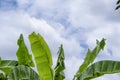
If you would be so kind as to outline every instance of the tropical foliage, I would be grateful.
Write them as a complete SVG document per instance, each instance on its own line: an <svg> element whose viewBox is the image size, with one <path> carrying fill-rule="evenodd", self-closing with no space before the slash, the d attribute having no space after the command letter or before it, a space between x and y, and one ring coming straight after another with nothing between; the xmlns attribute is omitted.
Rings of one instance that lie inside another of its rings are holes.
<svg viewBox="0 0 120 80"><path fill-rule="evenodd" d="M118 0L116 4L117 5L116 10L120 8L120 0Z"/></svg>
<svg viewBox="0 0 120 80"><path fill-rule="evenodd" d="M1 71L0 76L0 80L64 80L65 78L64 69L65 71L65 66L64 62L65 58L64 54L63 45L60 45L58 52L58 57L55 68L54 69L52 68L53 64L51 51L50 50L46 42L43 37L39 34L37 34L34 32L29 35L29 40L31 47L32 54L31 55L25 44L24 39L22 33L20 36L17 43L18 45L19 46L17 51L16 54L18 60L2 60L0 57L0 69ZM86 56L83 63L79 68L77 72L74 76L73 80L88 80L102 76L105 74L109 74L118 73L120 72L120 61L104 60L97 62L93 63L95 59L101 50L103 50L105 45L105 40L104 38L100 41L96 40L97 44L96 47L92 50L88 49Z"/></svg>

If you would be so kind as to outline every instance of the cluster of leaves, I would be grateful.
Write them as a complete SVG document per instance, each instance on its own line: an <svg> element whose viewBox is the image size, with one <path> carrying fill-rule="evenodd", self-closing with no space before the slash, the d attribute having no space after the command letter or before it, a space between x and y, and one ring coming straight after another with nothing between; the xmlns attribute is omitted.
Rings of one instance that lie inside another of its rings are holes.
<svg viewBox="0 0 120 80"><path fill-rule="evenodd" d="M97 39L96 43L97 43L96 47L92 50L88 49L86 56L83 63L79 68L76 74L75 75L73 80L88 80L102 76L105 74L109 74L118 73L120 72L120 61L106 60L99 61L94 63L93 62L101 50L103 50L105 45L105 39L104 38L99 42Z"/></svg>
<svg viewBox="0 0 120 80"><path fill-rule="evenodd" d="M17 59L19 60L1 60L0 58L0 70L4 72L0 73L0 80L64 80L65 78L64 70L65 68L64 59L65 59L63 47L62 45L59 47L58 56L57 62L55 67L56 68L52 69L52 57L51 52L47 44L43 38L40 34L37 34L33 32L29 36L30 46L31 44L32 56L29 52L24 42L23 36L21 33L20 37L17 42L19 47L16 53ZM105 60L93 63L94 60L97 56L100 51L104 49L105 43L105 39L103 39L99 42L97 39L97 46L92 50L88 49L86 56L83 63L80 67L77 72L74 76L73 80L89 80L98 77L105 75L103 74L108 74L119 73L120 71L120 61ZM34 71L34 66L37 70L38 71ZM32 58L33 56L34 58ZM34 61L32 60L34 59Z"/></svg>
<svg viewBox="0 0 120 80"><path fill-rule="evenodd" d="M64 60L64 52L62 46L62 44L60 47L58 53L58 58L56 66L54 70L50 67L52 67L52 58L50 50L48 46L43 38L40 34L37 34L33 32L29 36L29 40L31 45L32 53L34 57L34 61L33 60L32 56L29 52L24 42L23 35L21 34L18 40L18 42L17 42L19 47L16 53L17 59L19 60L15 61L17 60L1 60L0 58L0 70L4 72L0 73L0 80L63 80L65 78L63 70L65 69ZM37 72L32 68L36 67L37 68ZM35 64L34 62L35 61Z"/></svg>
<svg viewBox="0 0 120 80"><path fill-rule="evenodd" d="M116 9L117 11L120 7L120 0L118 0L116 4L117 5Z"/></svg>

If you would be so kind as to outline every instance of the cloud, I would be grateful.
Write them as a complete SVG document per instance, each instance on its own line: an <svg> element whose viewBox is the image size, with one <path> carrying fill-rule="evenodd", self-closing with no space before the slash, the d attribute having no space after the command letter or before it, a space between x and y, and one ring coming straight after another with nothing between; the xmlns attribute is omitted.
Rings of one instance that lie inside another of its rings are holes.
<svg viewBox="0 0 120 80"><path fill-rule="evenodd" d="M65 65L66 63L66 70L65 72L67 77L65 78L68 80L72 79L73 75L77 70L79 66L83 60L86 51L88 47L92 50L95 46L95 40L97 39L101 40L103 37L107 39L106 41L107 43L105 48L96 60L96 61L106 59L110 59L119 60L120 56L119 53L120 43L119 38L120 34L119 21L120 20L119 11L114 11L116 1L112 0L113 1L105 0L99 0L101 1L95 0L91 1L87 0L82 1L78 0L72 1L74 0L65 0L67 1L61 0L18 0L9 2L8 0L4 0L4 1L1 0L0 5L0 37L1 35L0 41L1 39L0 46L0 54L4 59L8 59L15 58L16 60L15 53L17 49L17 45L16 43L20 33L23 33L28 48L30 48L29 43L27 38L29 34L33 31L38 32L44 37L51 49L53 56L54 63L56 61L56 57L59 45L62 43L64 47L66 58ZM101 79L106 80L110 80L111 79L111 75L107 75L107 76L96 79L94 80L99 80ZM114 80L119 79L119 75L114 75ZM73 68L73 63L75 68L74 70ZM5 56L5 54L7 55L9 56Z"/></svg>

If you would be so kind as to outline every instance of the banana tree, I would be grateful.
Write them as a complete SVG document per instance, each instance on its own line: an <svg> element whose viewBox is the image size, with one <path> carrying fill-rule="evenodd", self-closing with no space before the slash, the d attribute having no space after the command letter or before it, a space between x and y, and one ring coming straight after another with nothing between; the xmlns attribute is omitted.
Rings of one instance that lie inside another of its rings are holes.
<svg viewBox="0 0 120 80"><path fill-rule="evenodd" d="M16 53L17 59L19 60L1 60L1 57L0 60L0 70L3 72L1 73L0 74L0 80L57 80L55 79L60 80L65 78L63 70L65 69L64 62L64 53L62 45L60 47L58 53L58 58L56 66L53 71L52 66L52 57L51 52L47 44L43 38L40 34L37 34L33 32L33 33L29 35L29 38L31 46L32 51L33 56L31 54L29 52L24 42L24 39L22 33L20 36L17 43L19 47ZM37 68L37 71L36 71L32 68ZM34 57L34 61L33 58L31 57L35 56Z"/></svg>
<svg viewBox="0 0 120 80"><path fill-rule="evenodd" d="M88 49L86 56L83 63L79 68L73 79L74 80L88 80L102 76L105 74L110 74L119 73L120 71L120 61L107 60L103 60L98 62L93 63L94 59L96 58L100 51L104 49L105 43L105 39L104 38L99 42L98 40L96 41L97 45L93 50Z"/></svg>
<svg viewBox="0 0 120 80"><path fill-rule="evenodd" d="M19 60L2 60L0 57L0 69L2 72L0 75L0 80L64 80L65 78L64 69L65 71L65 66L64 62L65 58L64 54L63 45L60 45L58 52L58 57L55 68L53 70L52 66L53 62L52 61L52 55L50 50L46 42L43 37L39 34L37 34L34 32L29 35L30 46L31 45L32 54L30 54L25 44L24 39L22 33L20 36L17 43L19 47L16 53L17 59ZM100 51L104 49L105 43L105 39L103 39L99 42L97 39L97 46L92 50L88 49L86 56L83 63L79 68L77 72L74 76L73 80L88 80L102 76L105 74L109 74L118 73L120 72L120 61L105 60L93 63L95 58L96 58ZM34 68L38 70L36 70L32 69Z"/></svg>

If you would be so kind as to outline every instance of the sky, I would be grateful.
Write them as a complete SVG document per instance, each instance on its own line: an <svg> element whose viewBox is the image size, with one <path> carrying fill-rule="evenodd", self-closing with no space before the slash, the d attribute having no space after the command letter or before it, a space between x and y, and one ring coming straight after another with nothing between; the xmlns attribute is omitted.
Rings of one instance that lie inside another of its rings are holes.
<svg viewBox="0 0 120 80"><path fill-rule="evenodd" d="M15 54L18 48L17 43L17 39L18 39L21 32L24 36L25 42L29 50L30 50L30 46L28 38L28 35L33 32L40 33L44 38L48 44L51 50L53 58L54 65L56 64L57 54L58 49L61 43L62 44L63 44L65 55L65 62L66 68L65 72L66 76L66 80L72 80L73 76L76 72L83 61L84 58L88 48L92 49L95 47L96 43L96 39L100 40L103 38L107 39L106 40L106 45L104 51L101 51L101 52L95 60L95 61L106 60L106 59L111 60L120 60L120 56L119 52L120 46L120 10L115 10L117 0L91 0L93 1L87 0L0 0L0 56L4 59L17 59ZM116 80L120 79L120 74L115 74L111 75L106 75L102 77L94 79L95 80Z"/></svg>

